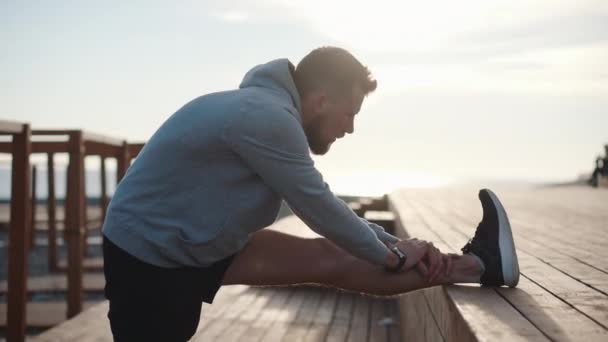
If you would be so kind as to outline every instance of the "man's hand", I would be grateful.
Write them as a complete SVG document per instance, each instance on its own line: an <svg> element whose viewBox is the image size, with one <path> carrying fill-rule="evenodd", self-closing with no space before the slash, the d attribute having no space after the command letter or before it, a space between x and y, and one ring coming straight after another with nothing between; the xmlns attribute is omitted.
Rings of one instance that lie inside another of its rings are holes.
<svg viewBox="0 0 608 342"><path fill-rule="evenodd" d="M434 281L441 275L448 276L452 269L452 256L449 254L444 254L430 242L429 242L415 238L407 240L401 240L390 247L396 246L407 254L407 259L402 269L403 270L408 270L415 267L418 272L425 277L429 283Z"/></svg>
<svg viewBox="0 0 608 342"><path fill-rule="evenodd" d="M415 266L418 270L421 273L425 276L429 276L429 271L427 266L421 260L428 254L429 250L429 243L423 240L419 240L415 238L407 240L402 240L389 247L396 246L401 250L405 252L407 256L407 258L402 270L409 270Z"/></svg>

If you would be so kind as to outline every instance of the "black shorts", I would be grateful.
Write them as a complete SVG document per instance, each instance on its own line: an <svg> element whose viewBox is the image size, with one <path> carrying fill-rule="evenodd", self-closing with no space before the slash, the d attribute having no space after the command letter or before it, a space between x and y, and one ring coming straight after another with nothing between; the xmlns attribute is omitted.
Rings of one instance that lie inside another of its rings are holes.
<svg viewBox="0 0 608 342"><path fill-rule="evenodd" d="M208 267L190 267L168 268L160 267L143 262L121 249L104 236L103 240L104 270L106 280L105 296L109 301L109 309L108 316L115 341L188 341L196 331L200 317L202 302L211 303L220 287L225 273L233 259L234 255L221 260Z"/></svg>

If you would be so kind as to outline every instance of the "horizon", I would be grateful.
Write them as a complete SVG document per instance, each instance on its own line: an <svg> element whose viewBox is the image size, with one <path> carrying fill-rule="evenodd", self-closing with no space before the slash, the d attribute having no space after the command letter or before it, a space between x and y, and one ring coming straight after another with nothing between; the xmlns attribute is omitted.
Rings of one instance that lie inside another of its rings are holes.
<svg viewBox="0 0 608 342"><path fill-rule="evenodd" d="M366 173L348 177L344 180L339 179L329 184L331 189L337 196L372 197L378 197L395 191L399 189L425 189L445 187L510 187L531 187L576 184L579 179L571 179L560 181L549 181L538 179L530 179L526 180L518 179L498 179L494 178L478 179L473 178L445 179L425 175L403 174L372 174ZM85 178L85 186L87 198L92 199L99 198L101 193L100 169L87 167ZM36 181L37 185L36 197L38 201L47 199L47 170L46 165L36 165L37 169ZM57 199L65 199L67 167L66 165L59 165L55 170L55 195ZM0 164L0 201L6 201L10 199L10 166ZM116 169L109 166L106 170L107 188L107 193L110 198L113 194L116 186Z"/></svg>
<svg viewBox="0 0 608 342"><path fill-rule="evenodd" d="M0 60L0 119L29 122L33 128L76 128L132 141L146 141L167 118L189 100L206 93L236 88L244 74L254 66L282 56L296 63L311 50L324 44L345 47L369 68L378 81L378 89L365 100L353 134L336 143L325 157L312 157L332 189L337 193L391 189L407 186L438 186L466 180L548 183L573 181L591 170L608 139L608 5L607 1L589 0L579 2L542 0L518 3L502 0L489 2L469 0L457 3L376 1L372 2L334 1L283 2L274 0L236 0L219 2L207 1L183 4L159 1L147 2L145 7L134 3L51 3L5 2L0 4L1 36L7 52ZM87 169L95 168L98 162L89 159Z"/></svg>

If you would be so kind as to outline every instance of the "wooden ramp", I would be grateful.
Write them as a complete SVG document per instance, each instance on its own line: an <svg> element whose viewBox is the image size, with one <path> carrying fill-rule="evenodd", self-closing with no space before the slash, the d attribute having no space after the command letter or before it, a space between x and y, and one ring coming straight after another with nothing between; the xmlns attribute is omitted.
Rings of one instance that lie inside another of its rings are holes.
<svg viewBox="0 0 608 342"><path fill-rule="evenodd" d="M502 189L495 190L508 211L517 247L521 272L520 285L516 289L450 285L417 291L400 297L400 303L403 333L410 341L608 341L608 191L581 187L555 187L522 190ZM443 189L439 190L405 190L396 192L389 197L390 206L397 216L397 230L404 235L433 241L440 250L457 252L473 234L482 214L481 207L477 197L477 189Z"/></svg>
<svg viewBox="0 0 608 342"><path fill-rule="evenodd" d="M237 285L222 287L218 293L213 305L204 304L197 333L191 341L364 341L401 341L397 303L396 299L375 298L318 287L269 287L265 288ZM106 317L107 311L106 301L53 328L33 339L35 341L112 341L109 323ZM317 236L298 219L292 216L279 221L270 228L297 235L311 237Z"/></svg>

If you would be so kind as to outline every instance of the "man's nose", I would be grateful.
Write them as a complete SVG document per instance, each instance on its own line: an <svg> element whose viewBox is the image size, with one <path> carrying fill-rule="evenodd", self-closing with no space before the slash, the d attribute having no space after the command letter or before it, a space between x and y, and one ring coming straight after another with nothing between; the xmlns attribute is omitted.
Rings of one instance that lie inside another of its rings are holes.
<svg viewBox="0 0 608 342"><path fill-rule="evenodd" d="M350 134L354 133L354 120L349 120L349 121L346 131L349 135Z"/></svg>

